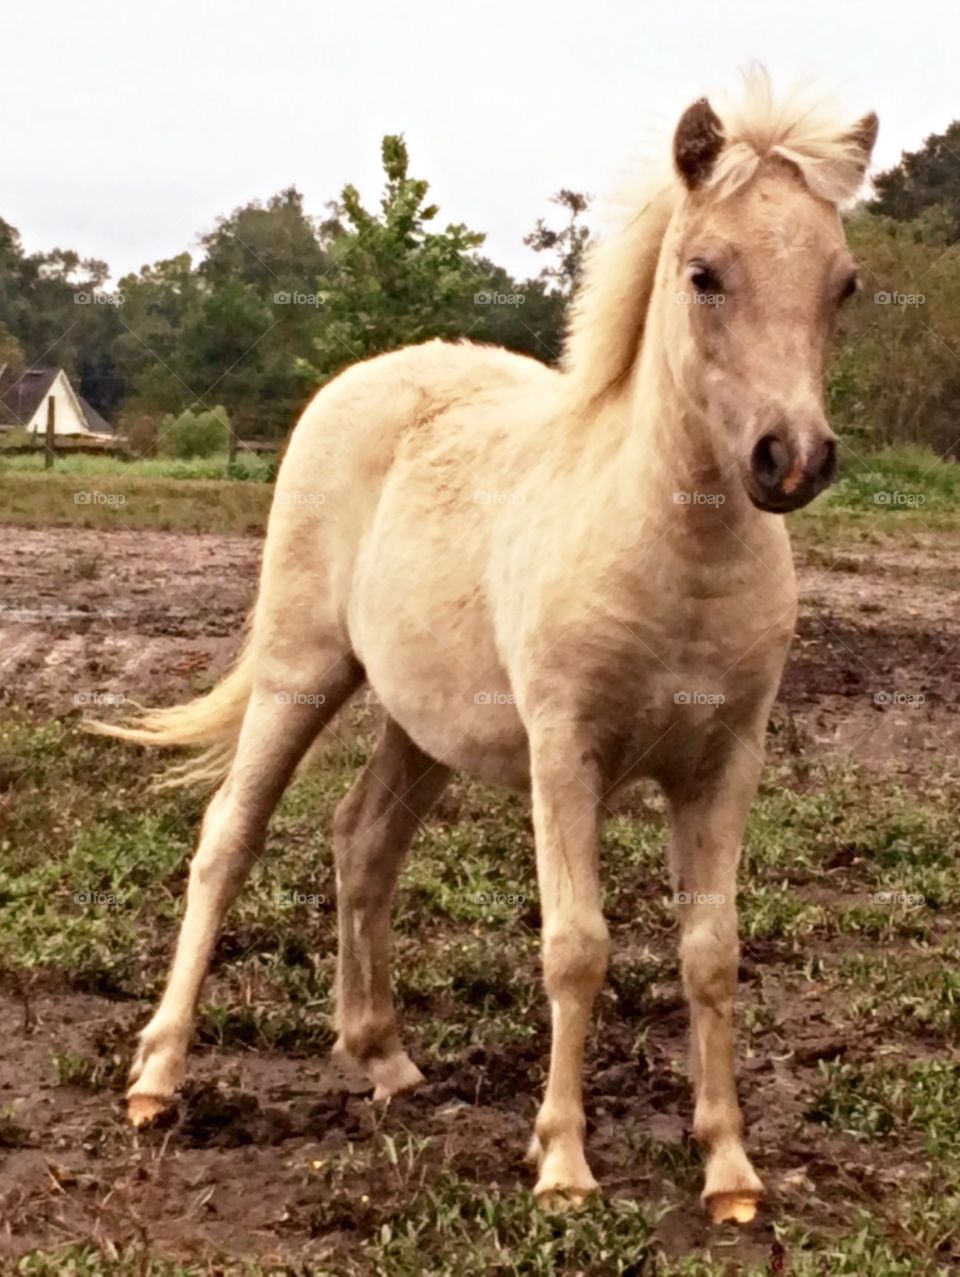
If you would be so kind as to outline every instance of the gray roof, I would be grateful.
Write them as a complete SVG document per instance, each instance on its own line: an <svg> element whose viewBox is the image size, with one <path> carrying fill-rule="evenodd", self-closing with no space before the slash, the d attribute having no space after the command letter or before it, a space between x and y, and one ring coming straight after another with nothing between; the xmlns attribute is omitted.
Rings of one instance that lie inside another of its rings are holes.
<svg viewBox="0 0 960 1277"><path fill-rule="evenodd" d="M0 376L0 423L11 425L27 425L49 391L59 372L58 368L30 368L20 374L6 366Z"/></svg>

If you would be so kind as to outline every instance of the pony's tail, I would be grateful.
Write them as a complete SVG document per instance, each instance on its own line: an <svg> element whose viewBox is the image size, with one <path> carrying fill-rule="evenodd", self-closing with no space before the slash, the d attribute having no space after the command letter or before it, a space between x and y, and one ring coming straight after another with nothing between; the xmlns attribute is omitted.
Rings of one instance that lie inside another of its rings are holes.
<svg viewBox="0 0 960 1277"><path fill-rule="evenodd" d="M241 727L253 685L253 662L249 646L245 646L232 669L209 693L179 706L156 709L143 709L128 721L114 724L87 719L83 727L92 733L114 737L149 747L199 747L202 752L192 760L168 769L158 783L162 787L180 786L195 783L220 784L232 764Z"/></svg>

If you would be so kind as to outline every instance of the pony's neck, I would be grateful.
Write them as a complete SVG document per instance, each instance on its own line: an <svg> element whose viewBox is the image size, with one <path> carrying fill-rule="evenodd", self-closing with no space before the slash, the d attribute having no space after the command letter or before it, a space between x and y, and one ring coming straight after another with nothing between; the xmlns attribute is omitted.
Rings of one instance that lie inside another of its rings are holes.
<svg viewBox="0 0 960 1277"><path fill-rule="evenodd" d="M703 518L693 521L709 530L712 525L751 523L758 513L746 497L736 462L728 455L718 453L708 419L676 376L656 325L652 325L621 402L625 430L623 445L627 468L642 482L645 498L658 504L687 505L706 514L719 514L722 518Z"/></svg>

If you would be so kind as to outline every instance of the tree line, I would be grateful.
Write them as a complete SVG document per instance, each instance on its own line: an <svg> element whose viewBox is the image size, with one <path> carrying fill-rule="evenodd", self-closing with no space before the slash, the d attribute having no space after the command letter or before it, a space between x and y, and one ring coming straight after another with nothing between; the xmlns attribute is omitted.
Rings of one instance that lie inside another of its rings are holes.
<svg viewBox="0 0 960 1277"><path fill-rule="evenodd" d="M160 420L189 410L202 415L222 404L240 437L284 436L317 386L357 359L431 337L468 337L555 362L561 350L566 309L589 240L587 196L564 188L554 196L555 214L538 222L525 240L546 262L536 278L519 280L484 254L484 235L461 224L442 224L427 181L411 176L406 143L397 135L382 139L384 187L378 206L368 208L350 184L320 217L309 216L295 187L236 209L201 237L198 260L186 252L126 275L111 289L108 264L67 250L26 254L16 230L0 218L0 365L59 364L67 369L86 398L107 418L148 446ZM874 179L875 196L848 215L848 240L862 262L862 294L844 314L828 382L832 408L840 426L867 446L912 439L957 454L955 405L960 397L960 272L955 245L960 235L960 121Z"/></svg>
<svg viewBox="0 0 960 1277"><path fill-rule="evenodd" d="M239 436L280 436L287 431L314 389L350 362L392 348L438 336L492 342L553 362L559 355L566 305L587 233L580 223L587 197L565 191L556 197L567 223L554 231L541 219L527 241L550 259L539 278L518 280L483 254L484 235L461 224L438 225L439 208L428 200L428 182L410 175L407 147L401 136L387 136L381 145L385 184L379 206L369 210L350 184L320 219L308 216L298 189L283 189L265 203L252 202L221 218L202 238L199 261L186 252L122 277L115 288L107 288L108 264L64 250L26 255L16 230L0 218L0 364L56 363L67 368L83 394L108 419L132 431L167 414L225 406Z"/></svg>

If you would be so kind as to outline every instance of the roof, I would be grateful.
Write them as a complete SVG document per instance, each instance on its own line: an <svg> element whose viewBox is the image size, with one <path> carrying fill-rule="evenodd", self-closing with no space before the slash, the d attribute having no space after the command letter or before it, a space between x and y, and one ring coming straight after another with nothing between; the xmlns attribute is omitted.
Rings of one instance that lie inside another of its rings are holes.
<svg viewBox="0 0 960 1277"><path fill-rule="evenodd" d="M113 426L104 418L97 411L83 396L77 394L78 401L83 411L85 419L89 429L97 433L114 434Z"/></svg>
<svg viewBox="0 0 960 1277"><path fill-rule="evenodd" d="M0 365L0 426L26 426L33 417L63 369L56 367L33 367L19 372L6 365ZM92 432L102 434L113 434L113 428L87 400L83 398L72 384L69 374L64 373L82 412L86 426Z"/></svg>
<svg viewBox="0 0 960 1277"><path fill-rule="evenodd" d="M20 374L6 366L0 375L0 423L10 425L27 425L48 393L59 373L59 368L31 368Z"/></svg>

